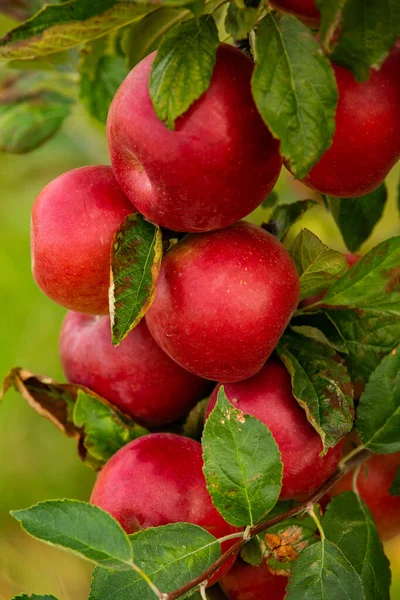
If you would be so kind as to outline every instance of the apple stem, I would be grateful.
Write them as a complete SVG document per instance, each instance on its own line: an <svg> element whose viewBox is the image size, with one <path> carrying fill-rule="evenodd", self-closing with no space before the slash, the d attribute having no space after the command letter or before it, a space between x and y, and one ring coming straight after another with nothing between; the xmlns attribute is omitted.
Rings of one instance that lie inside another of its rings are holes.
<svg viewBox="0 0 400 600"><path fill-rule="evenodd" d="M200 586L200 593L202 600L208 600L207 597L206 592L206 588L207 582L206 582Z"/></svg>
<svg viewBox="0 0 400 600"><path fill-rule="evenodd" d="M339 461L338 469L340 469L347 464L349 460L361 453L364 450L365 446L363 445L359 445L349 452L346 456L342 458L340 462ZM361 464L362 463L357 463L357 466Z"/></svg>
<svg viewBox="0 0 400 600"><path fill-rule="evenodd" d="M247 541L267 529L289 518L301 513L310 511L310 505L316 503L340 480L349 472L363 463L371 457L373 453L363 446L359 446L342 459L340 466L330 478L304 502L275 517L250 528L248 535L245 540L243 532L239 540L234 544L212 565L200 575L187 583L177 590L161 597L161 600L176 600L195 587L202 584L205 580L209 580L212 576L225 561L233 555L240 551Z"/></svg>

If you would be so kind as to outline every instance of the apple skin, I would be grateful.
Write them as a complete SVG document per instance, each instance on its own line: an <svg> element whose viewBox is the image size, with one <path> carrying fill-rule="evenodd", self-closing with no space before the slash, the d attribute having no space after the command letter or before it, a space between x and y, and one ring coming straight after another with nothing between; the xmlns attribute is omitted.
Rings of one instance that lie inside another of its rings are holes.
<svg viewBox="0 0 400 600"><path fill-rule="evenodd" d="M90 502L108 512L117 520L128 534L150 527L156 527L170 523L183 522L193 523L202 527L218 538L235 533L242 530L228 524L213 505L207 489L203 471L202 447L200 443L191 439L168 433L157 433L144 436L129 443L118 451L108 462L99 474L92 493ZM233 564L235 557L226 562L208 582L211 587ZM234 539L222 543L223 552L228 549L238 540Z"/></svg>
<svg viewBox="0 0 400 600"><path fill-rule="evenodd" d="M379 71L371 70L369 81L357 83L350 71L337 65L333 65L339 92L339 100L336 115L336 128L332 145L313 168L303 182L310 187L324 194L342 197L358 197L373 191L383 182L390 170L400 158L400 120L398 116L400 112L400 51L394 48Z"/></svg>
<svg viewBox="0 0 400 600"><path fill-rule="evenodd" d="M248 57L232 46L221 44L218 49L216 63L209 89L176 121L175 130L169 130L155 113L148 91L149 76L155 53L150 54L133 69L122 84L115 96L108 115L107 134L112 165L117 179L122 189L137 209L150 221L175 231L198 232L219 229L237 221L253 211L271 191L279 175L281 167L279 144L272 136L260 116L252 98L250 82L254 65Z"/></svg>
<svg viewBox="0 0 400 600"><path fill-rule="evenodd" d="M136 421L148 427L160 426L177 420L189 412L196 402L205 397L209 391L210 382L199 378L185 370L169 358L159 347L153 339L143 319L118 347L114 347L111 342L110 321L109 316L95 316L79 313L69 312L64 321L60 338L60 356L65 376L70 382L85 385L109 401Z"/></svg>
<svg viewBox="0 0 400 600"><path fill-rule="evenodd" d="M374 519L380 536L382 540L387 540L400 534L400 496L393 496L388 492L400 467L400 452L398 453L383 455L375 455L366 461L361 467L357 480L357 487L361 497L367 505ZM354 472L350 472L331 489L328 493L329 497L331 498L343 492L352 490L352 479Z"/></svg>
<svg viewBox="0 0 400 600"><path fill-rule="evenodd" d="M152 335L163 350L174 360L183 367L197 375L208 379L225 382L245 379L258 372L276 345L297 306L299 297L299 279L293 260L280 242L265 230L245 222L240 222L219 231L186 236L166 254L162 262L155 299L145 317Z"/></svg>
<svg viewBox="0 0 400 600"><path fill-rule="evenodd" d="M290 375L280 361L271 358L258 374L245 381L225 384L224 388L227 398L235 408L258 419L269 427L280 450L283 466L283 479L280 500L289 499L303 499L320 487L335 471L341 457L343 441L339 442L335 447L330 449L324 457L320 457L323 447L320 437L308 421L305 413L292 394ZM206 412L206 420L215 406L220 384L212 392Z"/></svg>
<svg viewBox="0 0 400 600"><path fill-rule="evenodd" d="M109 166L88 166L66 172L49 183L40 193L36 199L32 210L31 231L31 245L32 269L34 280L44 293L55 302L69 309L94 314L108 314L108 290L110 283L110 256L112 240L120 224L126 216L134 212L132 205L121 191Z"/></svg>
<svg viewBox="0 0 400 600"><path fill-rule="evenodd" d="M310 306L315 303L323 299L327 292L328 291L324 291L319 294L312 296L306 298L300 303L301 307L305 307ZM361 256L362 255L352 254L343 254L348 264L349 269L360 260Z"/></svg>
<svg viewBox="0 0 400 600"><path fill-rule="evenodd" d="M270 4L275 8L296 16L298 18L310 27L315 28L319 28L320 18L320 13L313 0L274 0Z"/></svg>
<svg viewBox="0 0 400 600"><path fill-rule="evenodd" d="M234 565L227 574L224 575L219 582L221 588L229 600L284 600L288 578L286 577L272 574L269 570L265 562L263 562L258 566L253 566L245 562L238 558Z"/></svg>

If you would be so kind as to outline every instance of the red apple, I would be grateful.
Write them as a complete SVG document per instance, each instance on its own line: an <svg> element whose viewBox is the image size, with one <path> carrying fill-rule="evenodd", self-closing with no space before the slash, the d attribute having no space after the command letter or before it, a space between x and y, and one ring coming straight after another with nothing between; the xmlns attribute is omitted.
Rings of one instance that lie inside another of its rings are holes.
<svg viewBox="0 0 400 600"><path fill-rule="evenodd" d="M301 306L304 307L310 306L315 303L323 299L327 292L328 291L324 291L319 294L305 298L301 303ZM349 268L350 268L360 260L361 256L356 254L345 254L344 256L348 264Z"/></svg>
<svg viewBox="0 0 400 600"><path fill-rule="evenodd" d="M229 572L222 577L219 584L229 600L283 600L285 596L288 579L287 577L275 575L270 572L265 562L262 563L258 566L253 566L243 561L239 558Z"/></svg>
<svg viewBox="0 0 400 600"><path fill-rule="evenodd" d="M361 468L357 480L357 486L359 493L371 512L382 540L387 540L399 534L400 534L400 496L394 496L389 493L390 488L400 467L400 453L385 455L375 455L368 460ZM352 490L352 484L353 472L349 473L332 488L329 492L329 496L333 497L343 492Z"/></svg>
<svg viewBox="0 0 400 600"><path fill-rule="evenodd" d="M314 28L318 28L320 20L320 13L313 0L274 0L270 4L275 8L291 14L297 17L306 24Z"/></svg>
<svg viewBox="0 0 400 600"><path fill-rule="evenodd" d="M32 210L31 239L32 266L33 276L38 286L54 301L69 309L95 314L106 314L108 310L108 291L110 280L110 254L113 237L123 219L134 211L131 204L120 190L110 167L106 166L89 166L67 172L50 182L37 197Z"/></svg>
<svg viewBox="0 0 400 600"><path fill-rule="evenodd" d="M295 266L289 254L279 241L261 228L244 222L239 222L225 229L214 232L186 236L165 255L162 264L155 299L146 316L147 323L154 338L164 351L180 365L199 376L218 381L235 381L248 378L258 372L276 345L291 317L299 299L299 280Z"/></svg>
<svg viewBox="0 0 400 600"><path fill-rule="evenodd" d="M350 71L337 65L333 65L339 92L339 101L336 114L336 128L332 145L313 168L303 182L310 187L328 195L343 197L355 197L364 195L376 189L382 182L400 157L400 50L394 49L379 71L372 69L368 82L357 83Z"/></svg>
<svg viewBox="0 0 400 600"><path fill-rule="evenodd" d="M151 336L143 319L137 326L117 348L111 344L110 321L108 316L96 317L79 313L68 312L64 322L60 339L60 352L62 365L66 378L71 382L87 386L107 399L125 413L146 426L159 426L175 421L187 413L197 401L207 395L209 383L186 371L168 357L159 347Z"/></svg>
<svg viewBox="0 0 400 600"><path fill-rule="evenodd" d="M257 418L269 427L279 448L283 465L283 479L280 499L304 498L321 486L335 471L341 456L343 442L341 441L324 456L320 457L323 446L319 435L307 420L305 412L294 398L289 374L280 361L270 359L258 374L248 380L224 385L225 393L232 405L244 413ZM216 404L220 383L211 395L206 414L206 419Z"/></svg>
<svg viewBox="0 0 400 600"><path fill-rule="evenodd" d="M253 69L253 62L236 48L222 43L219 48L210 87L175 124L175 130L170 130L156 115L149 94L149 77L155 53L148 56L135 67L122 84L113 101L108 115L107 134L112 165L119 184L136 208L150 221L172 230L194 232L215 230L235 222L253 211L271 191L278 177L281 167L278 142L274 139L260 117L252 98L250 82Z"/></svg>
<svg viewBox="0 0 400 600"><path fill-rule="evenodd" d="M211 498L207 490L203 470L202 448L199 442L173 434L162 433L146 435L131 442L118 451L108 462L98 476L91 497L91 503L107 511L118 520L127 533L177 522L187 522L201 526L218 538L234 533L241 530L226 523L212 503ZM218 571L217 575L211 578L209 584L212 585L233 563L234 557ZM222 543L223 552L238 540L233 539Z"/></svg>

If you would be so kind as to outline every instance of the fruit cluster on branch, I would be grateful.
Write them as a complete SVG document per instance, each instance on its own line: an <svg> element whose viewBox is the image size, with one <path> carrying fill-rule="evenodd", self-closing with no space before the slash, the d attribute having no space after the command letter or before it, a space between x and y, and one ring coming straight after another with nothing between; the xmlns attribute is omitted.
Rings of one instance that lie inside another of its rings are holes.
<svg viewBox="0 0 400 600"><path fill-rule="evenodd" d="M194 6L195 18L178 1L169 30L155 51L135 61L116 91L107 116L107 136L111 166L86 166L60 175L43 189L33 205L31 236L33 278L50 299L68 309L60 336L60 357L68 385L15 369L5 381L4 392L13 384L34 408L79 442L80 456L99 472L89 504L55 500L14 514L30 534L73 551L96 563L89 600L125 599L124 589L132 589L132 598L174 600L197 588L203 598L218 588L229 600L305 599L307 589L319 589L312 598L387 599L391 575L380 541L400 533L400 441L397 412L400 405L399 236L381 243L364 256L335 252L304 228L289 246L286 237L291 227L315 202L277 203L271 193L284 165L331 211L345 238L352 240L342 223L346 204L352 207L358 242L347 244L354 253L370 234L386 203L384 178L400 158L400 52L392 35L364 79L351 67L347 8L331 16L319 2L278 0L267 9L258 2ZM95 28L96 10L83 0L70 0L56 8L48 7L9 34L0 50L31 58L33 26L41 43L48 44L45 31L61 34L71 21ZM137 25L124 21L125 2L105 3L125 32L121 39L110 37L103 59L114 74L112 46L125 49ZM232 44L220 42L217 26L224 9L226 31L236 40L250 39L254 61ZM260 205L275 204L268 223L243 221ZM94 34L81 62L98 59L103 38ZM169 9L143 5L143 19L150 21ZM373 583L362 567L364 559L380 577ZM53 10L60 20L40 29ZM88 73L81 92L91 88Z"/></svg>

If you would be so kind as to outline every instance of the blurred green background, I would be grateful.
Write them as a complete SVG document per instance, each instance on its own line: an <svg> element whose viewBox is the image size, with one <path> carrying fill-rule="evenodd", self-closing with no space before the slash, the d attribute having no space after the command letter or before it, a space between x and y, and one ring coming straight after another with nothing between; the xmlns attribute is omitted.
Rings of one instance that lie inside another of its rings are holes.
<svg viewBox="0 0 400 600"><path fill-rule="evenodd" d="M62 379L58 355L58 335L64 310L47 299L36 287L31 277L29 241L30 209L37 194L45 184L64 171L87 164L109 163L104 133L77 108L60 133L43 147L26 156L0 155L0 205L1 233L0 256L0 374L2 378L14 365L22 366L34 372ZM10 391L0 406L0 599L8 600L20 592L54 593L61 600L86 600L89 588L91 567L86 563L30 538L9 515L10 510L29 506L44 499L66 497L87 500L94 481L94 474L79 461L73 441L65 439L52 425L35 414L16 393ZM311 210L301 222L301 226L309 227L329 246L344 251L343 241L331 217L322 206ZM363 252L382 239L400 232L395 194L400 168L392 172L388 180L391 194L384 216L368 243L362 248ZM281 202L310 197L310 191L295 182L285 172L278 184ZM394 579L391 600L400 600L400 538L387 544L386 549L392 564ZM259 221L264 211L258 210L251 220Z"/></svg>

